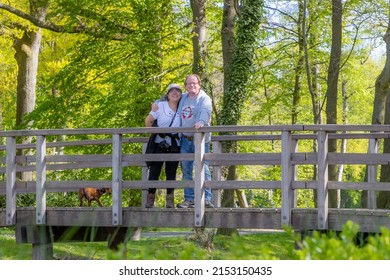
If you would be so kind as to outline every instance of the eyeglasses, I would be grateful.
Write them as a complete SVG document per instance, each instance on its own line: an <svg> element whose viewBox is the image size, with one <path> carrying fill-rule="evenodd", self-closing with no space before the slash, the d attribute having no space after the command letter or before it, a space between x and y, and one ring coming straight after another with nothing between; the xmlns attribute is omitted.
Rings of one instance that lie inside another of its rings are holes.
<svg viewBox="0 0 390 280"><path fill-rule="evenodd" d="M191 85L192 86L200 84L197 82L192 82L190 83L186 83L186 85Z"/></svg>

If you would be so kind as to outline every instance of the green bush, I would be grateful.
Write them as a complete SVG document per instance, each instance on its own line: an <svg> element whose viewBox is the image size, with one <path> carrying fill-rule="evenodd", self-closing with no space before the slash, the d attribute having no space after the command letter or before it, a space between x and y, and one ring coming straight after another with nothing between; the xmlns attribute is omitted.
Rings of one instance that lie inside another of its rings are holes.
<svg viewBox="0 0 390 280"><path fill-rule="evenodd" d="M368 236L363 245L359 244L359 225L353 223L349 220L344 226L342 231L338 234L335 232L322 233L315 231L312 236L307 236L301 241L297 241L301 249L295 251L296 259L305 260L386 260L390 259L390 235L389 230L383 227L380 233Z"/></svg>

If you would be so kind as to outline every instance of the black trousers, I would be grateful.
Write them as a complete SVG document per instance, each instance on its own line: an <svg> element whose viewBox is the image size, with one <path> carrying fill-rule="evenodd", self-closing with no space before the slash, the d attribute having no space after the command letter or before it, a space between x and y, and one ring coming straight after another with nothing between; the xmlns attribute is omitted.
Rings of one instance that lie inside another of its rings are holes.
<svg viewBox="0 0 390 280"><path fill-rule="evenodd" d="M177 161L160 161L158 162L151 162L149 169L149 173L148 180L158 180L160 176L162 168L165 162L165 170L166 180L176 180L177 170L179 162ZM168 151L167 149L161 148L157 146L156 149L155 153L174 153L172 152ZM167 194L171 194L174 192L174 188L168 188L167 190ZM156 188L149 188L148 191L150 193L156 193ZM175 152L175 153L179 153L180 152Z"/></svg>

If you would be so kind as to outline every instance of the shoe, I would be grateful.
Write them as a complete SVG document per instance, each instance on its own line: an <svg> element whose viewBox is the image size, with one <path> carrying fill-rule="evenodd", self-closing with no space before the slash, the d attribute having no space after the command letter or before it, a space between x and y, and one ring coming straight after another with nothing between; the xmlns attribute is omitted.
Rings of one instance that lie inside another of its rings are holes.
<svg viewBox="0 0 390 280"><path fill-rule="evenodd" d="M177 204L177 208L193 208L195 207L194 202L186 200L180 204Z"/></svg>
<svg viewBox="0 0 390 280"><path fill-rule="evenodd" d="M214 208L214 206L210 201L206 201L205 203L205 207L208 208Z"/></svg>
<svg viewBox="0 0 390 280"><path fill-rule="evenodd" d="M166 208L174 208L174 194L167 194L166 197Z"/></svg>
<svg viewBox="0 0 390 280"><path fill-rule="evenodd" d="M152 208L154 207L155 195L156 194L150 193L147 194L147 199L145 207L148 208Z"/></svg>

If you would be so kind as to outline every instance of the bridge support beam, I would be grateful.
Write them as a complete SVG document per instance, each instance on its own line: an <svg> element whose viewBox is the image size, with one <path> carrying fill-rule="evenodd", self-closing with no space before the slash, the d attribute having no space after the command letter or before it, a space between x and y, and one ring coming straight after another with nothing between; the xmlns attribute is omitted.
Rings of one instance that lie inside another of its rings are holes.
<svg viewBox="0 0 390 280"><path fill-rule="evenodd" d="M17 225L15 229L16 239L18 243L32 243L32 260L48 260L53 259L53 236L50 230L50 226L23 226Z"/></svg>

